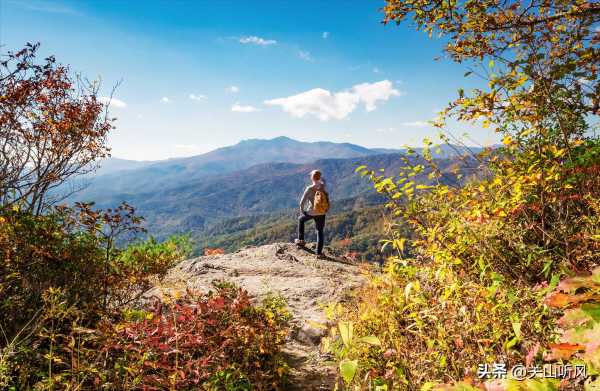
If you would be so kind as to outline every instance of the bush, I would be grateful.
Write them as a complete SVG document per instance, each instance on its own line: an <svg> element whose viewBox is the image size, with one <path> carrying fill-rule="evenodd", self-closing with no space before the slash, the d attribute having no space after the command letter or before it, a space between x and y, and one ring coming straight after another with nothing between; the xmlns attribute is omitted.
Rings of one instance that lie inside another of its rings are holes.
<svg viewBox="0 0 600 391"><path fill-rule="evenodd" d="M288 316L283 303L271 300L263 308L251 305L247 292L228 286L198 297L189 296L166 302L156 302L152 311L139 310L125 311L119 319L104 319L94 328L81 327L82 312L75 307L65 305L61 290L51 290L45 295L46 307L39 330L29 344L11 352L6 384L21 389L55 389L178 390L215 389L222 390L277 389L284 381L287 369L280 357L280 350L288 331Z"/></svg>
<svg viewBox="0 0 600 391"><path fill-rule="evenodd" d="M397 178L387 178L380 173L361 167L358 171L370 176L377 190L389 196L388 206L394 218L407 224L413 231L408 237L394 230L386 243L398 251L398 256L389 259L386 272L381 276L372 275L367 286L352 305L341 308L335 319L341 324L351 324L357 335L375 337L381 345L348 345L335 327L329 342L340 363L340 375L348 384L365 386L380 383L391 387L411 389L473 377L479 364L498 362L511 366L533 360L529 353L550 350L558 335L554 318L543 299L548 290L556 286L561 276L588 271L597 261L600 248L600 196L597 176L587 174L597 171L597 158L600 154L598 140L574 140L569 162L561 160L564 153L548 143L540 146L543 163L526 151L519 150L510 145L503 149L485 152L479 159L486 159L489 176L471 179L460 188L441 182L431 185L418 184L412 178L424 172L433 178L442 178L445 174L439 171L426 146L423 154L428 164L407 165ZM540 180L540 171L549 176ZM408 246L412 258L406 258Z"/></svg>
<svg viewBox="0 0 600 391"><path fill-rule="evenodd" d="M157 243L153 238L132 245L124 250L112 247L106 248L102 238L78 225L72 216L72 210L62 210L44 215L35 216L27 212L9 211L0 214L0 255L4 261L0 264L0 308L5 315L0 323L8 337L14 335L23 325L31 321L41 309L43 293L50 288L62 288L64 300L70 305L75 305L89 314L90 321L94 321L110 307L117 308L134 300L151 286L151 282L162 277L171 266L189 254L190 246L187 237L173 237L162 243Z"/></svg>
<svg viewBox="0 0 600 391"><path fill-rule="evenodd" d="M133 245L125 250L105 246L103 238L82 227L71 209L59 209L44 215L35 215L15 209L0 212L0 309L3 315L0 320L0 386L18 385L20 390L32 387L53 387L54 383L61 384L63 376L68 376L70 385L78 383L80 378L88 378L87 367L76 365L75 355L89 347L97 356L99 351L99 323L120 319L121 306L126 303L130 304L156 280L165 274L169 267L189 253L187 238L172 238L160 244L152 239ZM66 375L66 369L78 376Z"/></svg>
<svg viewBox="0 0 600 391"><path fill-rule="evenodd" d="M188 236L173 236L162 242L157 242L152 236L144 241L131 244L113 259L110 266L111 274L109 283L111 287L111 301L113 306L119 307L130 304L164 277L169 269L179 261L188 257L191 253L191 245Z"/></svg>
<svg viewBox="0 0 600 391"><path fill-rule="evenodd" d="M286 308L272 305L266 310L252 306L247 293L240 288L217 288L216 292L198 298L179 300L171 304L158 304L146 319L116 325L116 331L105 345L108 355L113 358L115 371L111 375L120 382L119 389L175 389L180 390L204 388L215 389L276 389L282 382L287 370L280 358L280 350L287 334L287 320L279 315Z"/></svg>
<svg viewBox="0 0 600 391"><path fill-rule="evenodd" d="M522 362L537 343L553 336L553 322L548 309L540 302L548 288L533 290L523 287L512 287L504 283L501 276L496 276L497 280L488 286L472 282L449 270L441 270L430 265L391 262L387 266L387 271L380 276L373 275L366 286L356 294L361 299L329 313L336 324L325 343L341 363L356 360L356 368L348 382L366 388L385 384L391 389L417 389L431 382L443 382L474 376L479 363L503 362L510 366ZM371 336L374 343L345 343L340 326L351 327L354 340Z"/></svg>
<svg viewBox="0 0 600 391"><path fill-rule="evenodd" d="M284 302L273 297L260 308L251 306L247 293L229 284L220 283L215 292L205 296L183 298L166 303L158 303L151 312L136 306L139 295L160 279L173 264L189 254L190 246L187 237L173 237L160 244L151 238L122 249L103 247L102 238L76 224L77 220L67 213L55 213L39 216L17 211L5 211L0 218L0 253L2 257L0 291L2 343L0 347L0 388L17 389L196 389L200 386L212 389L273 389L284 380L286 369L279 359L279 350L286 336L289 317Z"/></svg>
<svg viewBox="0 0 600 391"><path fill-rule="evenodd" d="M71 304L78 303L81 309L89 310L91 320L100 306L102 289L100 277L103 271L101 261L102 255L95 238L87 233L70 231L64 224L64 216L56 214L37 216L17 211L8 211L0 215L0 311L3 315L0 321L0 325L8 337L14 336L27 324L40 315L43 305L43 295L48 289L62 287L64 299Z"/></svg>

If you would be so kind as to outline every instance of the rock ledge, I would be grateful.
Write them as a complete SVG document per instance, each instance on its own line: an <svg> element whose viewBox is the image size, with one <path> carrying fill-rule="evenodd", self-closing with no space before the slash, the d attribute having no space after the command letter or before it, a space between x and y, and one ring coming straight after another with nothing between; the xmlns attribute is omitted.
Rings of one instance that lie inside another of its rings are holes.
<svg viewBox="0 0 600 391"><path fill-rule="evenodd" d="M226 279L244 288L254 298L259 300L267 294L280 294L286 298L293 317L293 329L285 350L292 368L290 389L305 390L328 390L332 388L336 369L324 364L325 358L319 354L319 344L324 331L314 325L327 323L321 307L326 304L345 300L352 291L363 283L364 278L356 264L341 256L331 256L324 260L318 260L310 249L299 248L292 244L276 243L257 247L248 247L231 254L204 256L187 260L180 263L170 271L159 287L153 289L145 294L146 298L160 296L167 291L172 291L189 289L207 291L211 289L211 282L216 279Z"/></svg>

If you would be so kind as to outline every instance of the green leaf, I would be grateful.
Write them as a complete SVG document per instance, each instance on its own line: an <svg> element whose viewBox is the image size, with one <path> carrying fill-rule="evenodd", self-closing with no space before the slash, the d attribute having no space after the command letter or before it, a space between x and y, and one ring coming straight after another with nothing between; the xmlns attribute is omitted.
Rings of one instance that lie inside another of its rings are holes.
<svg viewBox="0 0 600 391"><path fill-rule="evenodd" d="M356 360L348 360L346 359L341 362L339 368L340 366L340 373L346 384L348 384L351 382L355 375L358 367L358 361Z"/></svg>
<svg viewBox="0 0 600 391"><path fill-rule="evenodd" d="M369 336L361 337L359 341L362 342L372 345L381 346L381 342L380 341L376 336L371 335Z"/></svg>
<svg viewBox="0 0 600 391"><path fill-rule="evenodd" d="M581 307L582 311L589 316L596 322L600 322L600 304L590 303L583 303Z"/></svg>
<svg viewBox="0 0 600 391"><path fill-rule="evenodd" d="M505 347L507 350L510 349L516 345L519 341L520 340L516 337L514 337L506 343Z"/></svg>
<svg viewBox="0 0 600 391"><path fill-rule="evenodd" d="M514 331L516 338L520 339L521 337L521 322L512 322L513 331Z"/></svg>

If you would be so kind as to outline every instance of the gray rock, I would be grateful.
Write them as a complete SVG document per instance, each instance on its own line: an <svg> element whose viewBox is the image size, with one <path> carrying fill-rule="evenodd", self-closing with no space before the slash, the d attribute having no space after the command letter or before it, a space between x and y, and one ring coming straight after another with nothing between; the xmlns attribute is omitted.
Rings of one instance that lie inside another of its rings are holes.
<svg viewBox="0 0 600 391"><path fill-rule="evenodd" d="M210 290L212 280L224 279L234 283L248 291L254 300L259 300L270 294L279 294L286 299L293 318L293 329L284 351L292 368L290 389L314 390L331 389L335 376L335 369L325 365L319 351L320 340L326 334L326 330L318 325L327 325L327 320L322 309L324 305L342 300L353 290L363 284L363 277L357 265L343 257L333 256L325 260L317 260L315 255L309 250L298 247L292 244L278 243L257 247L249 247L231 254L205 256L183 261L173 268L158 286L146 293L145 298L160 297L166 293L188 289L206 291Z"/></svg>

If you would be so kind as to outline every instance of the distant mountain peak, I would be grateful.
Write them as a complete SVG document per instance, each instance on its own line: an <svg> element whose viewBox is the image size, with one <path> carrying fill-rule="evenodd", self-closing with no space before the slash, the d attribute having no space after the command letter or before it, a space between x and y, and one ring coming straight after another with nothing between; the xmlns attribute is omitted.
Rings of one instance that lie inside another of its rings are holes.
<svg viewBox="0 0 600 391"><path fill-rule="evenodd" d="M273 138L269 139L253 138L241 140L238 144L239 145L247 144L268 143L283 143L281 142L290 143L302 143L299 141L286 136L280 136Z"/></svg>
<svg viewBox="0 0 600 391"><path fill-rule="evenodd" d="M293 145L310 147L327 146L334 148L343 148L347 150L352 150L364 154L372 154L376 151L356 144L345 142L321 141L301 141L283 135L268 139L253 138L240 141L237 145L241 146L266 145L276 146L283 145Z"/></svg>
<svg viewBox="0 0 600 391"><path fill-rule="evenodd" d="M273 141L289 141L298 142L298 141L289 137L285 136L279 136L272 139L270 140Z"/></svg>

